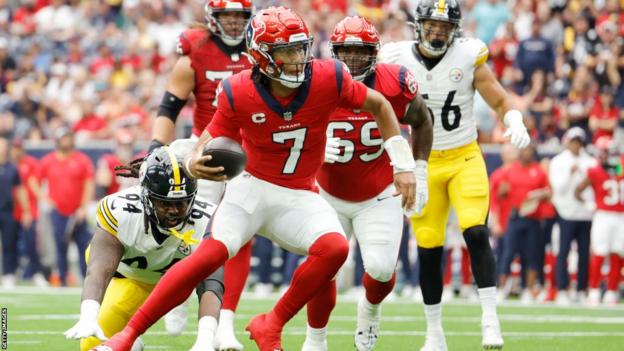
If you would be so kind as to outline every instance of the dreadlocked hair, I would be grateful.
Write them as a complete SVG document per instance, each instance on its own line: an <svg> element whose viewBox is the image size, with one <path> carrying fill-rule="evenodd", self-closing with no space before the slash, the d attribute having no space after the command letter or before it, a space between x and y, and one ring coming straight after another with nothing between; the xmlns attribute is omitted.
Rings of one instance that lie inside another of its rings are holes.
<svg viewBox="0 0 624 351"><path fill-rule="evenodd" d="M145 161L146 157L140 157L132 161L127 165L122 165L114 167L115 175L122 177L129 178L139 178L139 171L143 162Z"/></svg>

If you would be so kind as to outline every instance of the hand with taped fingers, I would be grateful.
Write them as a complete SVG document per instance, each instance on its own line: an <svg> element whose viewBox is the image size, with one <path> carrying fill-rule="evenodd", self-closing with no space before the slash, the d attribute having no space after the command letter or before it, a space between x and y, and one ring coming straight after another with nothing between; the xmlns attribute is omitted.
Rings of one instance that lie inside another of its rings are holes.
<svg viewBox="0 0 624 351"><path fill-rule="evenodd" d="M340 155L340 138L336 137L329 137L327 139L325 151L325 157L324 162L327 163L334 163L336 162Z"/></svg>
<svg viewBox="0 0 624 351"><path fill-rule="evenodd" d="M397 191L392 195L396 196L401 195L402 197L402 205L403 209L407 210L413 208L415 203L416 178L415 177L414 172L410 170L411 171L400 172L394 173L394 184Z"/></svg>

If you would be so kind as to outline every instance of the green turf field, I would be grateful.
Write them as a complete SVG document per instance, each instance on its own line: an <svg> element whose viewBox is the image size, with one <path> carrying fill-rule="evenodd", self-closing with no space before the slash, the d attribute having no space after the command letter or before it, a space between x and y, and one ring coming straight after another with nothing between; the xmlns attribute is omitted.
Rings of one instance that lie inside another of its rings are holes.
<svg viewBox="0 0 624 351"><path fill-rule="evenodd" d="M505 350L594 351L624 350L624 307L591 309L577 308L561 308L540 305L527 307L512 303L500 307L499 311L506 343ZM44 289L23 288L13 291L0 291L0 306L7 309L8 321L8 350L34 350L59 351L78 350L78 342L66 340L61 333L77 322L80 298L78 289ZM421 305L407 300L398 299L384 306L381 335L376 350L419 350L424 340L424 325ZM480 350L480 309L477 305L456 302L444 305L444 324L449 350ZM352 334L354 329L356 304L339 297L339 303L330 321L329 350L353 350ZM182 336L172 337L166 335L161 321L143 337L147 350L188 350L194 342L195 318L190 318L188 329ZM239 339L244 342L246 350L257 350L243 331L246 323L253 314L268 311L274 300L257 300L243 297L236 323ZM299 350L305 336L305 315L299 315L285 328L283 343L285 350ZM194 317L196 309L195 303L192 309Z"/></svg>

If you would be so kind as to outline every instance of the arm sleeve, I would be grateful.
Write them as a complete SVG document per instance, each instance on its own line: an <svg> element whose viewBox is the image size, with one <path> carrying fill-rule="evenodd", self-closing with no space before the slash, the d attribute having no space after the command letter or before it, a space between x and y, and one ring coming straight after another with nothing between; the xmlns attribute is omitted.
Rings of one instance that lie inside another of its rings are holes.
<svg viewBox="0 0 624 351"><path fill-rule="evenodd" d="M185 56L189 54L190 54L192 46L190 41L187 37L187 32L182 32L179 36L177 40L176 51L177 54L181 56Z"/></svg>
<svg viewBox="0 0 624 351"><path fill-rule="evenodd" d="M217 109L210 123L206 128L211 137L225 136L235 140L241 143L240 127L235 118L235 115L233 111L233 98L231 90L223 89L222 86L226 80L222 81L217 90Z"/></svg>
<svg viewBox="0 0 624 351"><path fill-rule="evenodd" d="M489 50L486 44L479 40L478 41L478 51L475 60L475 67L477 67L486 62L488 58L489 54Z"/></svg>
<svg viewBox="0 0 624 351"><path fill-rule="evenodd" d="M414 75L404 66L400 66L396 73L398 86L396 93L391 96L386 96L387 99L391 104L396 115L399 120L403 119L404 115L412 101L416 96L418 92L418 84Z"/></svg>
<svg viewBox="0 0 624 351"><path fill-rule="evenodd" d="M118 237L118 229L119 223L110 207L109 202L109 197L104 197L99 203L97 208L96 217L97 226L112 235Z"/></svg>
<svg viewBox="0 0 624 351"><path fill-rule="evenodd" d="M336 76L336 80L342 83L337 85L340 86L341 84L340 95L341 98L339 106L342 107L352 109L358 109L362 107L367 97L367 87L363 83L353 80L351 75L344 67L340 70L336 70L336 74L341 76Z"/></svg>

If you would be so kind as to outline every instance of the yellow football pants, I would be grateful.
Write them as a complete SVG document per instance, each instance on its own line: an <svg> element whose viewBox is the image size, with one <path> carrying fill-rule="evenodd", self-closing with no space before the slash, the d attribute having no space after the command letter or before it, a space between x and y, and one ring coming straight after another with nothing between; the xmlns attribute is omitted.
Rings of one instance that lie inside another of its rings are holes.
<svg viewBox="0 0 624 351"><path fill-rule="evenodd" d="M478 143L475 141L469 144L457 148L446 150L432 150L428 164L428 174L429 200L420 216L416 215L411 218L413 229L419 246L425 248L444 247L446 227L451 204L457 213L460 228L463 231L474 226L486 224L486 220L489 209L489 186L486 166Z"/></svg>
<svg viewBox="0 0 624 351"><path fill-rule="evenodd" d="M136 311L144 302L154 287L154 285L143 283L132 279L124 278L113 278L110 283L107 289L102 302L98 318L98 321L105 335L110 338L116 333L122 330ZM88 351L102 342L97 338L93 336L92 337L81 339L80 346L81 351Z"/></svg>

